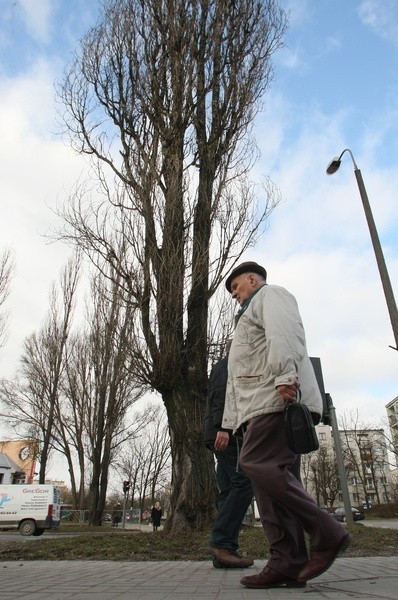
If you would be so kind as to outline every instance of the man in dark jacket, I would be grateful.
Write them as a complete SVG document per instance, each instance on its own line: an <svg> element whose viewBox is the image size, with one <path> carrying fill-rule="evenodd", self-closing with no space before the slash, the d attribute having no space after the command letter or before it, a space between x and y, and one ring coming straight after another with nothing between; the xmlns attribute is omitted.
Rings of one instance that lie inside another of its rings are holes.
<svg viewBox="0 0 398 600"><path fill-rule="evenodd" d="M253 497L252 487L250 481L239 467L239 450L241 443L241 438L237 436L233 437L232 432L221 428L224 406L228 372L228 357L226 356L214 365L210 375L204 434L205 444L214 454L217 460L216 475L219 490L218 507L218 513L214 522L210 538L210 549L214 556L213 565L217 568L244 568L253 565L253 560L240 557L237 553L239 547L238 538L242 522Z"/></svg>

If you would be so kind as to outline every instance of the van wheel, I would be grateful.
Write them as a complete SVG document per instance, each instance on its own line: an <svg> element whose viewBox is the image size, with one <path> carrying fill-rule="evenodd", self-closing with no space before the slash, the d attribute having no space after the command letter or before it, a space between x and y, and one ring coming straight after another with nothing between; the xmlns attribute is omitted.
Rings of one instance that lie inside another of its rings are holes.
<svg viewBox="0 0 398 600"><path fill-rule="evenodd" d="M44 533L45 529L43 528L36 528L35 532L31 535L36 536L40 536Z"/></svg>
<svg viewBox="0 0 398 600"><path fill-rule="evenodd" d="M345 524L346 520L346 516L344 515L342 518L342 522L344 522Z"/></svg>
<svg viewBox="0 0 398 600"><path fill-rule="evenodd" d="M19 530L21 534L21 535L26 536L35 535L35 533L37 529L36 524L34 520L29 519L24 521L19 525Z"/></svg>

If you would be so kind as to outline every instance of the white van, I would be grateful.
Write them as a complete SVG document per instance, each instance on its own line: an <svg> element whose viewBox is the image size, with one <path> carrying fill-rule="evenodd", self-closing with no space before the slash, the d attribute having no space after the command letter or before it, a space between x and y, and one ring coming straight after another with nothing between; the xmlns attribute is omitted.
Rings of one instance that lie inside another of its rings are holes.
<svg viewBox="0 0 398 600"><path fill-rule="evenodd" d="M47 529L51 529L59 527L60 519L60 510L61 502L59 489L53 485L35 484L15 484L13 485L0 485L0 529L19 529L20 533L26 536L30 535L39 536Z"/></svg>

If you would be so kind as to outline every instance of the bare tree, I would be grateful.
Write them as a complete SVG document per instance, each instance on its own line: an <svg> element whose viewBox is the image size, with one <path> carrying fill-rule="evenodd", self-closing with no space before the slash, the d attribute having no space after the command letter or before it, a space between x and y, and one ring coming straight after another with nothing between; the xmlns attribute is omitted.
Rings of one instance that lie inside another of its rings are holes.
<svg viewBox="0 0 398 600"><path fill-rule="evenodd" d="M142 425L139 421L126 423L125 416L131 404L141 396L142 389L134 376L130 343L133 327L132 306L123 301L120 284L98 274L93 278L91 290L92 302L87 315L88 327L81 327L79 334L71 334L71 323L80 262L72 261L66 267L61 278L62 300L53 286L50 302L50 310L42 329L27 338L18 376L12 382L3 380L0 385L0 397L8 410L4 413L12 424L31 437L40 441L40 481L44 482L47 463L51 449L59 452L67 461L75 507L83 508L87 498L87 482L89 481L90 522L100 524L107 491L109 468L119 446L136 433Z"/></svg>
<svg viewBox="0 0 398 600"><path fill-rule="evenodd" d="M394 423L390 423L387 418L382 418L380 424L384 434L384 446L386 450L387 455L389 459L389 463L390 467L395 468L398 464L398 443L396 438L394 437L392 428Z"/></svg>
<svg viewBox="0 0 398 600"><path fill-rule="evenodd" d="M150 482L150 492L151 504L154 504L160 491L169 486L171 479L171 456L170 439L166 415L160 410L154 407L152 421L150 446L152 450L152 458L150 471L151 475Z"/></svg>
<svg viewBox="0 0 398 600"><path fill-rule="evenodd" d="M91 375L90 349L87 339L87 332L83 330L70 336L66 349L64 376L62 382L62 395L61 400L57 405L57 416L55 425L57 430L57 448L66 457L71 484L71 489L74 508L80 510L87 508L86 501L86 477L88 473L87 463L89 459L88 443L85 424L87 419L86 415L90 404L89 400L92 389Z"/></svg>
<svg viewBox="0 0 398 600"><path fill-rule="evenodd" d="M313 458L313 454L305 454L301 456L300 474L301 480L303 486L307 492L311 493L311 466Z"/></svg>
<svg viewBox="0 0 398 600"><path fill-rule="evenodd" d="M378 505L383 501L389 502L390 498L388 487L388 446L383 429L376 429L360 424L358 410L341 416L341 424L343 431L342 442L349 469L354 475L353 479L356 483L358 499L361 495L364 502L368 503L369 494L371 493Z"/></svg>
<svg viewBox="0 0 398 600"><path fill-rule="evenodd" d="M10 286L14 265L11 250L5 250L0 257L0 348L4 345L6 337L6 332L7 316L2 309L10 291Z"/></svg>
<svg viewBox="0 0 398 600"><path fill-rule="evenodd" d="M319 506L323 506L333 508L340 489L340 483L336 460L334 453L330 452L327 447L321 446L318 451L311 456L310 477L315 493L316 500Z"/></svg>
<svg viewBox="0 0 398 600"><path fill-rule="evenodd" d="M60 296L54 283L50 297L50 309L40 333L34 333L25 340L23 354L21 360L20 377L13 382L1 381L0 397L9 409L8 418L15 426L22 427L29 436L40 441L40 450L38 456L40 464L39 483L45 482L47 464L54 440L54 426L64 364L65 349L71 325L80 265L78 258L69 261L61 273L60 282L61 294Z"/></svg>
<svg viewBox="0 0 398 600"><path fill-rule="evenodd" d="M110 465L114 459L117 448L127 439L134 434L134 426L125 422L126 411L142 394L142 387L137 385L130 347L133 324L131 305L123 303L120 286L117 282L110 284L100 276L96 276L93 283L92 298L94 306L91 313L89 337L91 380L91 393L86 396L85 414L86 418L85 426L89 442L91 466L92 471L90 485L90 522L100 524L106 501Z"/></svg>
<svg viewBox="0 0 398 600"><path fill-rule="evenodd" d="M66 73L58 92L65 108L64 123L76 150L91 157L99 185L93 201L86 186L78 187L64 211L65 229L61 236L81 247L101 270L104 260L110 263L122 289L134 309L134 364L141 381L161 394L168 416L173 461L171 515L166 527L170 531L204 527L212 514L208 509L213 490L213 468L201 436L207 381L207 360L209 347L218 340L208 338L210 302L222 279L247 248L256 241L267 215L276 203L275 190L266 186L260 203L255 186L248 180L248 171L257 155L249 130L273 74L270 57L281 46L287 19L275 0L107 0L100 24L85 35L73 64Z"/></svg>
<svg viewBox="0 0 398 600"><path fill-rule="evenodd" d="M149 405L142 416L146 421L146 427L141 431L139 436L133 438L121 455L118 469L124 479L129 480L131 485L130 490L132 500L137 499L141 513L144 509L146 501L154 505L155 499L162 489L168 486L171 478L170 465L171 452L169 435L165 411L161 407L154 405Z"/></svg>
<svg viewBox="0 0 398 600"><path fill-rule="evenodd" d="M132 327L131 307L123 302L119 285L98 275L92 279L91 292L92 305L88 307L87 321L88 326L70 338L66 349L64 376L62 380L62 392L56 405L54 445L66 458L71 479L72 491L75 505L81 509L86 502L86 489L89 484L88 506L90 523L101 524L108 485L109 469L121 445L137 433L144 424L142 417L126 424L126 413L133 403L141 396L142 390L137 384L131 364L130 340ZM76 483L79 478L79 491ZM76 472L76 456L78 468Z"/></svg>
<svg viewBox="0 0 398 600"><path fill-rule="evenodd" d="M367 500L366 479L365 467L361 455L361 442L358 433L363 428L358 426L358 411L351 413L350 415L344 414L340 417L340 421L339 425L342 430L342 447L346 460L347 470L349 474L353 476L353 481L355 482L357 498L362 497L364 502Z"/></svg>
<svg viewBox="0 0 398 600"><path fill-rule="evenodd" d="M391 481L391 485L392 497L393 502L398 503L398 481L396 478Z"/></svg>

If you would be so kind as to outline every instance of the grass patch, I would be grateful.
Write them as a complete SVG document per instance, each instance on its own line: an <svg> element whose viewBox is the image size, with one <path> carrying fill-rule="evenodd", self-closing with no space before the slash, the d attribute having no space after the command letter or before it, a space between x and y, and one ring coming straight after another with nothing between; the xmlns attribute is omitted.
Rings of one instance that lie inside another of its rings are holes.
<svg viewBox="0 0 398 600"><path fill-rule="evenodd" d="M121 531L88 528L88 531L81 531L65 537L46 539L45 533L43 537L21 541L17 535L14 540L0 540L0 560L99 560L132 561L196 560L203 561L209 560L208 547L209 532L197 532L176 536L166 536L162 531L154 532L146 532L130 530ZM348 527L353 536L353 543L346 553L348 557L371 556L398 556L398 530L364 526L359 524ZM266 559L268 555L268 546L261 527L244 529L240 536L240 554L256 559Z"/></svg>

